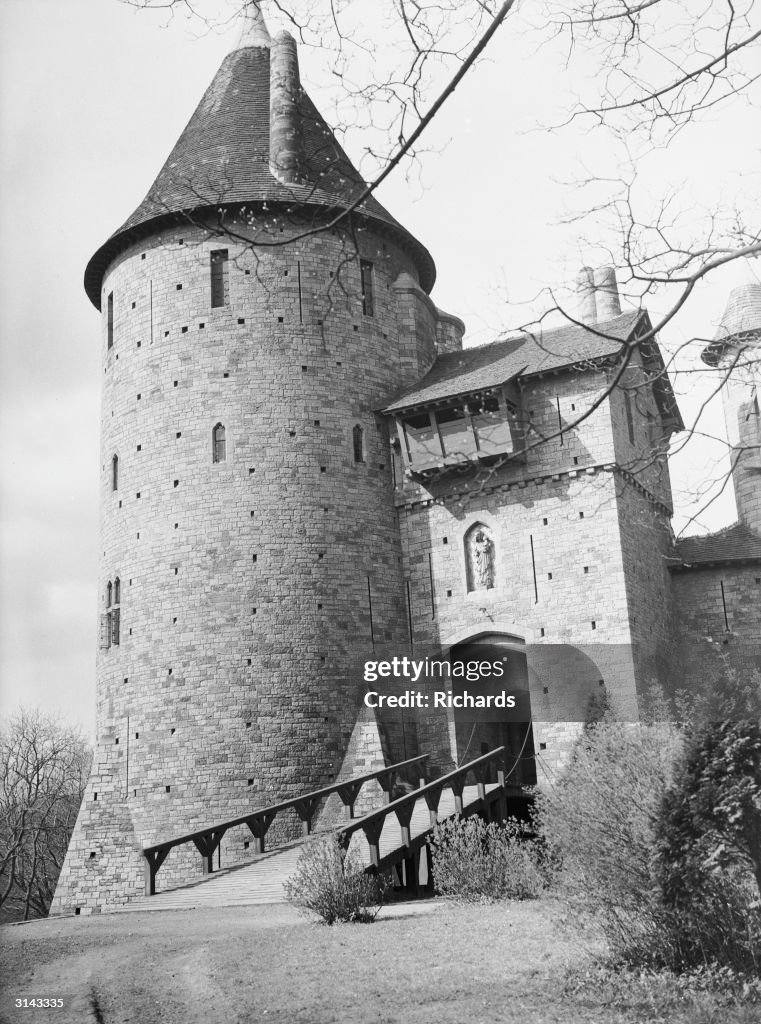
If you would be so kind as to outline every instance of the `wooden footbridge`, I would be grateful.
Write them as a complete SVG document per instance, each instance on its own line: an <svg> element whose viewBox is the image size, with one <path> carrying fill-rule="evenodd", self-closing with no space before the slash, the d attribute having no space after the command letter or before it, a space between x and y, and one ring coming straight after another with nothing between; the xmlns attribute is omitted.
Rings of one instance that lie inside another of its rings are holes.
<svg viewBox="0 0 761 1024"><path fill-rule="evenodd" d="M303 843L312 830L312 820L323 799L336 792L343 804L346 822L332 831L344 849L355 849L369 872L392 869L397 883L412 891L431 885L427 841L436 823L448 817L478 814L489 820L502 820L527 798L519 786L510 785L504 764L504 747L500 747L428 783L424 775L425 755L358 776L196 832L145 848L145 896L117 909L121 911L138 911L283 902L285 881L294 873ZM157 874L172 848L192 843L203 858L204 877L196 882L156 893ZM255 858L248 863L213 871L213 856L228 829L247 824L255 840ZM304 837L268 852L265 848L266 833L277 814L293 808L303 823ZM384 804L380 808L355 819L354 806L364 783L375 779L383 790ZM418 788L393 799L396 780L412 772L418 773Z"/></svg>

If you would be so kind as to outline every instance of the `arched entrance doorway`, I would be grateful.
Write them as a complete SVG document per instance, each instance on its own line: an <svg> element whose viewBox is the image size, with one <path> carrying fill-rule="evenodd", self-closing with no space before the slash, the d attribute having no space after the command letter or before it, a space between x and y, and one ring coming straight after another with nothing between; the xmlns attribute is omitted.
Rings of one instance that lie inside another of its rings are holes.
<svg viewBox="0 0 761 1024"><path fill-rule="evenodd" d="M535 785L537 780L526 652L521 641L516 637L500 633L487 633L454 645L450 650L449 660L452 667L452 692L454 697L463 699L454 701L453 720L458 763L462 763L503 745L506 751L505 766L512 784ZM500 706L499 696L504 694L515 699L514 707ZM488 706L474 707L468 697L475 703L486 703L476 698L490 698ZM495 669L496 664L502 666L502 673Z"/></svg>

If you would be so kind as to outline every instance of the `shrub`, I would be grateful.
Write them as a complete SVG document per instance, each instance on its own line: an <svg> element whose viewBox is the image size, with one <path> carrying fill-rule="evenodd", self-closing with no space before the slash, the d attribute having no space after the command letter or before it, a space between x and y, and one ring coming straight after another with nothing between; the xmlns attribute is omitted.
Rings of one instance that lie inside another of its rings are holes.
<svg viewBox="0 0 761 1024"><path fill-rule="evenodd" d="M331 925L338 921L368 923L374 921L383 903L388 883L384 877L367 875L356 848L344 853L334 835L314 838L305 844L299 856L295 873L285 884L286 900L302 910L316 913L326 924Z"/></svg>
<svg viewBox="0 0 761 1024"><path fill-rule="evenodd" d="M515 820L488 824L477 816L464 819L449 819L435 826L430 841L432 855L434 884L438 893L471 902L483 899L526 899L536 897L543 888L543 880L537 861L535 843L521 838L523 826Z"/></svg>
<svg viewBox="0 0 761 1024"><path fill-rule="evenodd" d="M658 934L663 924L655 872L656 827L661 801L671 780L682 740L677 730L667 725L635 725L604 721L587 728L565 773L554 787L536 794L536 828L550 855L560 867L554 879L555 886L578 920L591 919L601 928L615 955L626 956Z"/></svg>
<svg viewBox="0 0 761 1024"><path fill-rule="evenodd" d="M666 970L632 969L624 966L596 963L584 970L576 969L568 972L564 984L564 993L567 999L581 1002L585 1007L604 1006L610 1011L636 1015L641 1021L698 1020L703 1024L722 1024L730 1018L736 1024L757 1022L761 996L761 982L737 974L728 968L701 968L679 974Z"/></svg>
<svg viewBox="0 0 761 1024"><path fill-rule="evenodd" d="M669 911L672 936L681 963L690 966L711 961L743 971L758 972L761 967L761 732L758 722L726 721L699 727L689 738L673 784L662 799L659 816L656 869L663 905Z"/></svg>
<svg viewBox="0 0 761 1024"><path fill-rule="evenodd" d="M615 959L626 964L684 972L699 966L730 969L744 974L757 972L761 963L761 909L757 884L761 859L761 730L757 722L692 720L682 732L661 719L657 724L626 725L605 720L587 729L564 776L555 787L537 796L537 830L560 867L554 883L577 919L592 918L602 929Z"/></svg>

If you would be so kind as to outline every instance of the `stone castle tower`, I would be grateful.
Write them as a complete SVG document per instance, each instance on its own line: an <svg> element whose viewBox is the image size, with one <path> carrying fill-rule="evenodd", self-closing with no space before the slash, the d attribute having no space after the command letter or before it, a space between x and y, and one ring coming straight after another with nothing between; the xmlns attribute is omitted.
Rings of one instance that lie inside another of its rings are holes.
<svg viewBox="0 0 761 1024"><path fill-rule="evenodd" d="M703 359L709 366L720 366L727 378L722 387L722 397L733 470L732 475L739 522L756 532L761 533L761 383L759 379L759 363L761 359L761 283L754 279L732 290L714 341L704 352Z"/></svg>
<svg viewBox="0 0 761 1024"><path fill-rule="evenodd" d="M643 688L679 672L716 616L759 647L761 631L757 397L750 381L726 400L736 427L738 528L699 544L674 545L667 447L682 422L646 310L621 310L614 270L581 271L578 320L463 350L463 323L431 302L435 267L428 251L375 200L301 86L295 42L285 33L272 39L254 7L239 45L227 56L142 204L89 260L84 287L102 317L103 387L101 470L100 644L97 662L97 746L93 769L51 911L97 913L142 893L144 848L290 798L344 777L427 752L438 770L500 745L507 748L514 782L543 784L561 769L592 706L603 695L635 721ZM525 704L523 720L479 720L457 712L390 713L365 707L361 660L396 654L475 661L496 648ZM727 360L740 336L757 343L761 304L754 290L747 324L737 300L708 358ZM162 888L199 877L201 859L186 846L173 850L159 877ZM227 831L218 854L225 866L248 858L248 829ZM298 822L276 819L285 836Z"/></svg>
<svg viewBox="0 0 761 1024"><path fill-rule="evenodd" d="M97 661L97 750L95 767L55 900L57 909L98 905L117 877L123 898L141 890L142 843L214 823L221 807L233 814L330 783L341 767L358 715L357 677L350 669L363 644L406 639L400 542L394 506L387 428L375 411L399 386L420 376L442 347L460 343L462 324L439 313L427 297L436 273L430 254L372 197L299 83L295 42L286 33L271 40L261 17L254 17L222 65L142 204L93 256L86 270L85 289L102 316L101 638ZM182 877L183 863L178 856L166 877ZM330 222L352 205L352 212L335 227Z"/></svg>
<svg viewBox="0 0 761 1024"><path fill-rule="evenodd" d="M743 668L759 667L761 644L761 413L761 284L754 278L731 291L715 338L702 353L703 361L721 372L722 397L730 451L731 477L737 505L738 522L716 533L683 539L678 545L679 563L674 566L673 595L682 643L681 662L688 676L698 677L717 656L731 657L733 666Z"/></svg>

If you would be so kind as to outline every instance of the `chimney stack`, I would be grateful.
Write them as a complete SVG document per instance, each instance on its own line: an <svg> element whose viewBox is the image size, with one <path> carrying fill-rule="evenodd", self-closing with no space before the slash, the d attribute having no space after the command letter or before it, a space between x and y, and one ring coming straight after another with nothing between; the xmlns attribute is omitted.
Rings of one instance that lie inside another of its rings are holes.
<svg viewBox="0 0 761 1024"><path fill-rule="evenodd" d="M621 310L615 268L610 266L597 269L594 274L594 282L596 294L597 321L602 322L616 318L621 314Z"/></svg>
<svg viewBox="0 0 761 1024"><path fill-rule="evenodd" d="M298 105L301 92L296 41L288 32L281 32L271 41L270 56L270 169L273 175L285 184L294 185L299 183L301 162L301 143Z"/></svg>
<svg viewBox="0 0 761 1024"><path fill-rule="evenodd" d="M586 324L594 324L597 319L597 312L593 270L589 267L583 267L577 277L577 296L578 306L577 315L579 320Z"/></svg>

